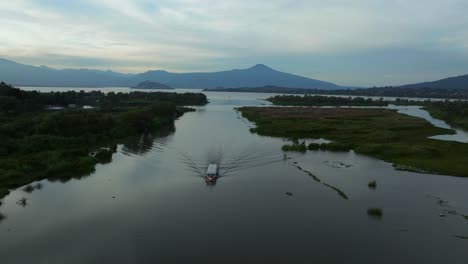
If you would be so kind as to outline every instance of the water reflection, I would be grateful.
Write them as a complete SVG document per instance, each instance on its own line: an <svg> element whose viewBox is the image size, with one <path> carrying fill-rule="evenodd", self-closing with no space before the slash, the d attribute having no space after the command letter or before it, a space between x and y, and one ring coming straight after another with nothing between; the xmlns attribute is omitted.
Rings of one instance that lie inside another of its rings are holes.
<svg viewBox="0 0 468 264"><path fill-rule="evenodd" d="M159 151L164 150L167 146L167 136L175 132L175 126L171 125L163 128L155 133L146 133L142 135L134 137L129 138L124 141L121 150L122 153L129 156L136 155L143 155L149 152L154 150Z"/></svg>
<svg viewBox="0 0 468 264"><path fill-rule="evenodd" d="M23 191L27 193L31 193L36 190L39 190L43 188L43 185L40 183L35 184L37 185L29 185L23 188Z"/></svg>
<svg viewBox="0 0 468 264"><path fill-rule="evenodd" d="M28 204L28 199L24 197L23 197L17 201L17 204L23 207L26 207Z"/></svg>

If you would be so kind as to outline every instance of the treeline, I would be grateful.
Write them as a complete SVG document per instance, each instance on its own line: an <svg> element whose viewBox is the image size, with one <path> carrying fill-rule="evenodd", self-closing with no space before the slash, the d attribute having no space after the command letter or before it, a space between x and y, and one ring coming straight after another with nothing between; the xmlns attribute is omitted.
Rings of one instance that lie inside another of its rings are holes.
<svg viewBox="0 0 468 264"><path fill-rule="evenodd" d="M82 92L64 92L42 93L25 91L0 83L0 194L5 195L11 189L45 178L64 180L76 177L82 177L93 172L96 164L110 162L117 145L132 141L131 138L153 138L149 135L168 128L173 128L174 120L185 112L191 110L181 105L202 105L208 103L204 94L146 93L134 92L126 94L122 93ZM66 107L62 110L46 110L50 105ZM91 109L79 109L85 105L96 107ZM69 104L74 104L73 109L68 108ZM134 143L131 148L136 148Z"/></svg>
<svg viewBox="0 0 468 264"><path fill-rule="evenodd" d="M265 86L263 87L248 87L232 88L210 89L205 89L205 91L212 91L243 92L266 93L302 94L319 95L334 95L357 96L388 97L426 98L431 98L468 99L468 89L448 89L424 87L422 88L394 87L390 86L384 87L363 88L355 89L324 90L320 89L311 89L293 88L273 86Z"/></svg>
<svg viewBox="0 0 468 264"><path fill-rule="evenodd" d="M385 87L376 87L364 89L355 89L337 90L327 91L319 90L315 90L312 92L318 94L341 95L363 96L384 97L396 97L419 98L444 98L457 99L468 99L468 89L452 89L432 88L428 87L418 88L396 87L389 86Z"/></svg>
<svg viewBox="0 0 468 264"><path fill-rule="evenodd" d="M118 93L110 92L106 94L100 91L94 91L88 92L82 91L78 92L74 91L56 92L43 93L36 91L25 91L0 82L0 111L4 113L18 113L33 112L47 109L49 107L68 107L79 108L86 106L107 109L111 109L114 107L128 107L143 106L157 102L170 102L176 105L203 105L207 103L207 97L200 93L187 93L183 94L160 92L144 92Z"/></svg>
<svg viewBox="0 0 468 264"><path fill-rule="evenodd" d="M294 95L279 95L266 99L275 105L304 106L388 106L389 104L402 105L418 104L422 104L425 102L417 102L412 100L402 99L399 98L392 101L382 99L374 100L370 98L356 97L345 97L331 96L309 95L300 96Z"/></svg>

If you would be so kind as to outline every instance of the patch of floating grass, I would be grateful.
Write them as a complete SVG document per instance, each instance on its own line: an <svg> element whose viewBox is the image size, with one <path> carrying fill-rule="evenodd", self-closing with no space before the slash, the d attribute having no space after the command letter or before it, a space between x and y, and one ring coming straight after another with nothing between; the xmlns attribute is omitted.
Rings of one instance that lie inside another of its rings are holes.
<svg viewBox="0 0 468 264"><path fill-rule="evenodd" d="M456 235L454 237L461 239L467 240L468 238L468 236L464 236Z"/></svg>
<svg viewBox="0 0 468 264"><path fill-rule="evenodd" d="M343 199L348 200L349 200L349 197L342 191L336 187L325 183L322 184L332 189L338 193L338 195L342 197Z"/></svg>
<svg viewBox="0 0 468 264"><path fill-rule="evenodd" d="M368 183L368 187L372 189L376 189L377 185L377 182L376 181L372 181Z"/></svg>
<svg viewBox="0 0 468 264"><path fill-rule="evenodd" d="M320 183L321 181L318 177L313 174L309 172L307 172L310 177L311 177L316 181Z"/></svg>
<svg viewBox="0 0 468 264"><path fill-rule="evenodd" d="M4 214L0 213L0 222L5 219L6 219L6 216Z"/></svg>
<svg viewBox="0 0 468 264"><path fill-rule="evenodd" d="M21 199L17 201L17 204L23 207L26 207L27 205L27 198L24 197L22 198Z"/></svg>
<svg viewBox="0 0 468 264"><path fill-rule="evenodd" d="M316 181L322 184L327 187L332 189L337 192L339 196L346 200L349 200L349 197L342 191L338 188L329 184L325 183L322 183L320 179L316 176L310 172L297 165L294 165L294 167L295 167L301 171L308 174L311 177ZM297 164L296 162L295 164Z"/></svg>
<svg viewBox="0 0 468 264"><path fill-rule="evenodd" d="M367 213L368 215L373 217L376 218L381 219L383 216L383 212L381 208L369 208L367 211Z"/></svg>

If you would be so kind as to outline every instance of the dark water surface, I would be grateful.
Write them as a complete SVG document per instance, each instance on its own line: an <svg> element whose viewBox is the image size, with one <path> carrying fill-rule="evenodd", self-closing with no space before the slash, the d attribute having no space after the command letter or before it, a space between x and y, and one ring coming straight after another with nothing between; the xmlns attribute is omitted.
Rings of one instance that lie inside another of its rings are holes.
<svg viewBox="0 0 468 264"><path fill-rule="evenodd" d="M468 179L395 171L389 163L352 153L310 152L303 155L289 153L285 160L280 148L284 143L282 139L263 137L248 132L251 124L240 118L232 108L243 105L260 105L266 102L255 99L269 95L249 94L209 93L210 104L180 118L175 125L175 131L166 136L148 137L119 148L110 165L98 165L95 174L65 183L42 181L42 188L29 193L18 189L5 198L0 212L7 217L0 222L0 263L199 263L343 263L468 263L468 241L455 236L468 236L468 221L462 215L468 215ZM200 175L209 162L220 162L223 174L215 186L207 186ZM382 208L382 217L368 216L367 209ZM377 180L377 189L371 189L366 185L373 180ZM23 197L27 199L25 205L17 202Z"/></svg>

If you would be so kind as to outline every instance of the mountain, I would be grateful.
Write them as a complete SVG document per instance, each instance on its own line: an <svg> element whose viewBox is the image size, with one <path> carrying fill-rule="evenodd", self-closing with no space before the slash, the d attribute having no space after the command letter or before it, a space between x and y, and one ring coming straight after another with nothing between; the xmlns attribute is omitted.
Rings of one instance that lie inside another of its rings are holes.
<svg viewBox="0 0 468 264"><path fill-rule="evenodd" d="M10 84L21 86L61 86L84 87L120 86L129 86L134 83L129 79L131 75L122 74L109 71L105 71L82 69L70 69L58 70L43 66L39 67L21 64L11 61L3 59L0 59L0 80Z"/></svg>
<svg viewBox="0 0 468 264"><path fill-rule="evenodd" d="M262 64L259 64L247 69L234 70L215 72L175 73L160 70L156 71L149 71L139 74L124 74L110 71L106 71L83 69L67 69L59 70L43 66L40 67L22 64L0 58L0 81L19 86L61 86L84 87L132 87L144 81L151 81L165 84L172 87L185 88L206 88L229 87L258 87L270 85L297 88L336 89L344 88L332 83L312 79L300 76L274 70Z"/></svg>
<svg viewBox="0 0 468 264"><path fill-rule="evenodd" d="M402 86L400 87L407 88L427 88L448 89L468 89L468 75L463 75L461 76L453 77L442 79L437 81L420 83L412 84Z"/></svg>
<svg viewBox="0 0 468 264"><path fill-rule="evenodd" d="M209 73L186 73L180 74L163 71L151 71L138 75L138 78L153 80L175 87L188 88L214 88L221 87L225 88L230 87L258 87L270 85L297 88L339 89L340 87L332 83L312 79L295 75L274 70L262 64L259 64L247 69L225 71Z"/></svg>

